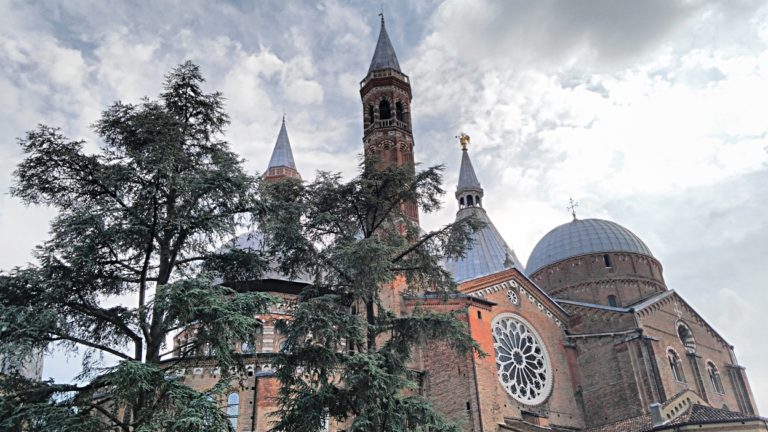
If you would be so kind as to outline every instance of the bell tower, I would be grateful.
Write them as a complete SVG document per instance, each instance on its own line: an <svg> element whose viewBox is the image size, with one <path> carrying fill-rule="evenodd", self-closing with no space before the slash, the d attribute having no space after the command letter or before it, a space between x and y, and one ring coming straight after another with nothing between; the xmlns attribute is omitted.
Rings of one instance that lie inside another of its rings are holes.
<svg viewBox="0 0 768 432"><path fill-rule="evenodd" d="M367 75L361 82L360 94L362 99L364 134L363 139L365 156L376 155L388 166L407 166L415 172L413 152L414 143L412 133L410 110L412 94L409 77L402 72L395 52L386 29L382 12L380 31L375 51ZM417 225L419 221L418 209L415 203L404 203L403 210L407 217Z"/></svg>

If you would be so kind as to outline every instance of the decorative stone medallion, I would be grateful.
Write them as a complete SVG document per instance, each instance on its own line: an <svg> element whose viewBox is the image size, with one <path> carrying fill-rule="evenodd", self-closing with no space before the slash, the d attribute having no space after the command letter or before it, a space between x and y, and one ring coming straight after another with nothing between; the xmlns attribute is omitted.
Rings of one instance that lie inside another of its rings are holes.
<svg viewBox="0 0 768 432"><path fill-rule="evenodd" d="M497 369L501 384L514 399L526 405L537 405L545 401L551 392L553 379L551 367L546 349L539 336L529 323L518 316L511 314L503 314L496 317L492 324L494 345Z"/></svg>

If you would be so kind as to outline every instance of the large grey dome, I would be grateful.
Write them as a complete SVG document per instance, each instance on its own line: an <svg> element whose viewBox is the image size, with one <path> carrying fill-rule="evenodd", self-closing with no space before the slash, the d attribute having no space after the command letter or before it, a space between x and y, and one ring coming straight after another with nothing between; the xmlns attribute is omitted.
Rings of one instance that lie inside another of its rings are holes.
<svg viewBox="0 0 768 432"><path fill-rule="evenodd" d="M570 222L554 228L541 239L534 248L529 258L526 268L526 273L530 275L547 266L566 259L587 254L609 252L627 252L653 256L646 244L637 236L629 230L614 222L598 219L575 219Z"/></svg>

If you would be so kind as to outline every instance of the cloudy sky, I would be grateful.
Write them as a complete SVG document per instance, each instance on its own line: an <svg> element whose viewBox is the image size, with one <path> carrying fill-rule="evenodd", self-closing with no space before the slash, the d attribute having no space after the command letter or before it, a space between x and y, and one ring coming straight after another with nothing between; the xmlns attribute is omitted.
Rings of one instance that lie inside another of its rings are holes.
<svg viewBox="0 0 768 432"><path fill-rule="evenodd" d="M643 238L664 266L667 285L679 292L736 347L737 356L747 370L762 413L768 415L768 372L765 313L768 258L768 120L768 8L763 1L648 0L516 1L383 1L387 26L404 72L411 77L414 95L412 110L417 158L423 164L445 164L449 191L455 184L460 153L455 137L462 130L472 136L471 156L486 193L485 206L495 224L523 261L544 233L571 218L566 209L569 196L580 202L578 216L604 218L619 222ZM277 1L230 3L215 1L128 2L114 1L19 2L0 0L0 240L0 269L28 262L31 249L46 237L50 209L26 208L7 194L12 170L22 157L15 139L39 123L60 126L66 135L96 143L89 126L112 101L136 102L143 96L157 96L164 73L188 58L200 65L211 89L224 92L232 119L227 137L253 173L264 171L284 111L298 167L306 179L319 169L353 173L361 149L362 123L358 87L368 68L378 32L381 2ZM443 211L422 218L428 228L452 220L457 206L449 194ZM62 361L49 361L44 375L61 375Z"/></svg>

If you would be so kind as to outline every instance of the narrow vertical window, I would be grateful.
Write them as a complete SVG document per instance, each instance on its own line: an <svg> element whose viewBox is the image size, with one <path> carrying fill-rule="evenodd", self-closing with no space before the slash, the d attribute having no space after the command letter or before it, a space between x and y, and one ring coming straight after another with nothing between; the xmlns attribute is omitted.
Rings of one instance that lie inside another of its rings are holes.
<svg viewBox="0 0 768 432"><path fill-rule="evenodd" d="M683 373L682 369L682 365L679 357L675 351L670 349L667 353L668 359L673 376L674 379L679 382L686 382Z"/></svg>
<svg viewBox="0 0 768 432"><path fill-rule="evenodd" d="M469 195L466 197L467 201L467 206L474 206L473 197L472 195Z"/></svg>
<svg viewBox="0 0 768 432"><path fill-rule="evenodd" d="M716 366L711 362L707 362L707 368L708 374L714 390L719 394L723 394L725 393L719 372Z"/></svg>
<svg viewBox="0 0 768 432"><path fill-rule="evenodd" d="M205 411L203 415L203 425L206 430L211 426L212 421L210 408L214 406L214 409L218 409L217 405L214 401L213 397L210 395L206 395L206 401L210 404L205 406Z"/></svg>
<svg viewBox="0 0 768 432"><path fill-rule="evenodd" d="M373 105L368 104L368 116L369 124L372 125L374 124L374 109Z"/></svg>
<svg viewBox="0 0 768 432"><path fill-rule="evenodd" d="M232 393L228 395L227 401L226 414L233 428L236 429L238 424L239 402L239 393Z"/></svg>
<svg viewBox="0 0 768 432"><path fill-rule="evenodd" d="M608 299L608 302L609 306L615 307L619 306L618 305L617 299L615 295L609 295L607 299Z"/></svg>
<svg viewBox="0 0 768 432"><path fill-rule="evenodd" d="M612 267L612 264L610 256L608 254L604 254L603 257L605 267L608 268Z"/></svg>
<svg viewBox="0 0 768 432"><path fill-rule="evenodd" d="M404 108L402 103L398 101L395 105L396 115L396 119L402 122L404 122Z"/></svg>
<svg viewBox="0 0 768 432"><path fill-rule="evenodd" d="M379 107L379 116L380 120L386 120L391 118L391 107L389 101L385 99L380 102Z"/></svg>

